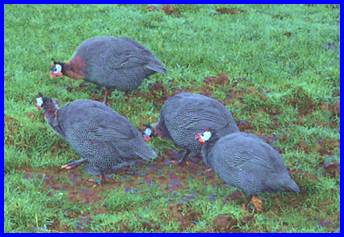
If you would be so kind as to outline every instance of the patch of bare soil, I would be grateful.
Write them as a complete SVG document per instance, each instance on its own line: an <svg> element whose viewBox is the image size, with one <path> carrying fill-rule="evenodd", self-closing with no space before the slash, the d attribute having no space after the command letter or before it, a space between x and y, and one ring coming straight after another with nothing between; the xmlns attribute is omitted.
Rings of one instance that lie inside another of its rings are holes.
<svg viewBox="0 0 344 237"><path fill-rule="evenodd" d="M216 12L220 14L225 14L234 15L239 14L244 12L243 10L231 8L227 8L223 7L224 8L218 8L217 7Z"/></svg>
<svg viewBox="0 0 344 237"><path fill-rule="evenodd" d="M175 6L170 4L164 4L163 6L162 4L161 10L167 15L169 15L179 17L181 16L180 10Z"/></svg>

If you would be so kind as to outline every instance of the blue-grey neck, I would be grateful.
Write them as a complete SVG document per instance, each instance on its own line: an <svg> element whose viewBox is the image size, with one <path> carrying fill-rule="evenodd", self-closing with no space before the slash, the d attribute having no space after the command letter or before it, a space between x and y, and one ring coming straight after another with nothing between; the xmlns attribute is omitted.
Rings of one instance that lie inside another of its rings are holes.
<svg viewBox="0 0 344 237"><path fill-rule="evenodd" d="M58 114L59 110L46 110L44 113L45 120L46 120L51 128L59 135L63 137L64 137L64 133L62 128L58 119Z"/></svg>

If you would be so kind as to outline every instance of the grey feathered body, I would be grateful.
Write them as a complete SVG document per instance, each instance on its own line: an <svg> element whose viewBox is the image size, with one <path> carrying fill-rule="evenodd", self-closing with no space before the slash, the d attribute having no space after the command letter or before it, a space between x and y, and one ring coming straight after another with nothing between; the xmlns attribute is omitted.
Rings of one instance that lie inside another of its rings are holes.
<svg viewBox="0 0 344 237"><path fill-rule="evenodd" d="M55 118L47 122L59 133L82 158L88 160L88 165L87 170L95 175L113 173L116 166L122 163L127 162L136 158L141 158L147 160L152 159L156 157L156 153L145 143L141 134L126 118L102 103L91 100L76 100L59 109Z"/></svg>
<svg viewBox="0 0 344 237"><path fill-rule="evenodd" d="M80 57L85 63L84 73L86 81L92 82L107 88L115 88L119 90L126 91L136 90L145 78L157 72L164 73L165 69L157 58L147 49L138 43L126 37L99 36L87 40L80 44L73 56L73 58Z"/></svg>
<svg viewBox="0 0 344 237"><path fill-rule="evenodd" d="M159 122L157 128L167 135L178 146L188 150L195 154L199 153L201 150L201 145L195 139L196 133L202 132L202 129L209 128L213 129L221 136L239 131L235 121L231 114L223 104L212 98L198 94L183 92L168 99L161 109Z"/></svg>
<svg viewBox="0 0 344 237"><path fill-rule="evenodd" d="M225 136L218 139L213 145L207 143L202 150L202 154L208 163L213 169L227 184L241 189L248 195L253 195L262 192L285 191L290 191L299 192L299 188L292 178L290 176L279 153L268 144L256 136L251 134L241 132L237 132Z"/></svg>

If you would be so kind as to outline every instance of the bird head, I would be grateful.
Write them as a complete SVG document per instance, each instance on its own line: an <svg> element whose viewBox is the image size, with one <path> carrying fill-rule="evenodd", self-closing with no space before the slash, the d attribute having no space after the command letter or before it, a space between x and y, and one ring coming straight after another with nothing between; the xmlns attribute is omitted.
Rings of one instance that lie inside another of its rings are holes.
<svg viewBox="0 0 344 237"><path fill-rule="evenodd" d="M53 60L52 61L50 69L50 77L53 78L62 78L64 74L63 73L63 69L64 63L60 62L57 62Z"/></svg>
<svg viewBox="0 0 344 237"><path fill-rule="evenodd" d="M145 142L149 142L152 138L154 135L155 137L154 128L149 124L144 124L144 128L143 133L142 131L143 137Z"/></svg>
<svg viewBox="0 0 344 237"><path fill-rule="evenodd" d="M212 133L210 130L210 129L207 128L205 129L202 130L204 131L196 133L195 135L195 139L202 145L209 141L213 134Z"/></svg>
<svg viewBox="0 0 344 237"><path fill-rule="evenodd" d="M36 98L36 102L35 106L38 110L42 110L43 108L44 113L49 112L54 112L58 110L59 108L59 103L57 100L49 98L50 97L45 96L44 97L42 93L38 93L37 97Z"/></svg>

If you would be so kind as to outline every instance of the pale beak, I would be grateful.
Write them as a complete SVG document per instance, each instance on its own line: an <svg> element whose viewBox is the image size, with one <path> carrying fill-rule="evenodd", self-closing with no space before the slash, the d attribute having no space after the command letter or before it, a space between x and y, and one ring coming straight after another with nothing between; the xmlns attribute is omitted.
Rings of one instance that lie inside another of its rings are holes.
<svg viewBox="0 0 344 237"><path fill-rule="evenodd" d="M36 104L35 105L36 108L39 112L42 108L42 107Z"/></svg>
<svg viewBox="0 0 344 237"><path fill-rule="evenodd" d="M56 72L50 72L50 77L53 78L58 78L63 77L63 73L61 72L54 73Z"/></svg>
<svg viewBox="0 0 344 237"><path fill-rule="evenodd" d="M199 143L203 145L205 142L205 141L201 135L202 134L198 133L195 135L195 138Z"/></svg>
<svg viewBox="0 0 344 237"><path fill-rule="evenodd" d="M143 136L145 142L149 142L151 139L151 137L146 135Z"/></svg>

